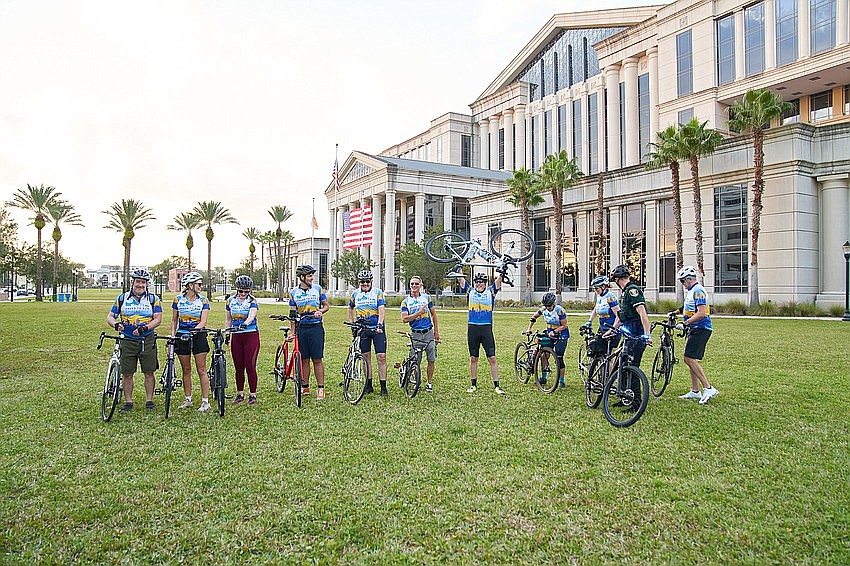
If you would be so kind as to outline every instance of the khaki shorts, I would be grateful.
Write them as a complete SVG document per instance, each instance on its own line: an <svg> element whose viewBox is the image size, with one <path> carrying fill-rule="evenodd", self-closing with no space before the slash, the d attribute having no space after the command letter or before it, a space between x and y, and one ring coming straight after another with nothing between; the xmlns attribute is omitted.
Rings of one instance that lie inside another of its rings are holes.
<svg viewBox="0 0 850 566"><path fill-rule="evenodd" d="M153 373L159 368L157 354L155 335L152 333L144 339L145 346L143 351L140 352L141 346L141 340L123 340L119 342L119 347L121 354L121 375L134 374L140 365L142 373Z"/></svg>

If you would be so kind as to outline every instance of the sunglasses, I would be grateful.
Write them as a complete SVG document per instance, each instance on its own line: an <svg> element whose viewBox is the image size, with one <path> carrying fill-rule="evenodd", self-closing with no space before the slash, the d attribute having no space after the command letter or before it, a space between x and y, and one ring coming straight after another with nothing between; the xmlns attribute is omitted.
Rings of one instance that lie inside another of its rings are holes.
<svg viewBox="0 0 850 566"><path fill-rule="evenodd" d="M249 290L239 289L238 288L237 293L242 294L248 294L249 292Z"/></svg>
<svg viewBox="0 0 850 566"><path fill-rule="evenodd" d="M371 281L365 280L360 280L359 283L362 284L367 284L371 283Z"/></svg>
<svg viewBox="0 0 850 566"><path fill-rule="evenodd" d="M421 286L421 283L410 283L411 288L412 287L417 286Z"/></svg>

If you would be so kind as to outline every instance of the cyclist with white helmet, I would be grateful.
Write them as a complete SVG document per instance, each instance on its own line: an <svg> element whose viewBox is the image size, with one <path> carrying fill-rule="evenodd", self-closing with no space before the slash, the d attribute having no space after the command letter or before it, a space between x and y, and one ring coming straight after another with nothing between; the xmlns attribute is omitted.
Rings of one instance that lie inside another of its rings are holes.
<svg viewBox="0 0 850 566"><path fill-rule="evenodd" d="M237 394L233 401L234 405L245 401L244 389L246 372L248 377L249 391L248 404L253 406L257 401L257 389L258 379L256 366L260 347L260 340L257 322L258 304L255 298L251 293L253 286L253 281L248 275L240 275L235 278L236 294L229 298L226 307L226 328L233 328L231 339L231 356L234 364L237 387Z"/></svg>
<svg viewBox="0 0 850 566"><path fill-rule="evenodd" d="M618 314L620 310L619 302L610 289L610 282L607 276L603 275L599 275L592 280L591 285L597 295L596 299L596 303L593 309L590 313L590 317L588 321L581 326L590 328L594 319L598 317L599 321L599 332L604 333L605 329L604 325L613 326ZM617 347L621 335L615 334L602 341L594 342L594 344L598 344L599 350L594 352L594 354L605 354L608 350ZM605 349L601 349L604 345Z"/></svg>
<svg viewBox="0 0 850 566"><path fill-rule="evenodd" d="M488 277L483 273L476 273L473 278L473 282L471 286L463 276L457 277L461 292L467 294L468 300L468 330L467 335L470 358L470 365L471 385L466 391L473 394L477 389L477 378L480 347L484 348L496 394L503 395L499 382L495 339L493 333L493 313L495 302L495 297L502 285L502 275L498 274L493 283L488 286Z"/></svg>
<svg viewBox="0 0 850 566"><path fill-rule="evenodd" d="M118 343L121 353L121 369L125 399L125 403L119 410L124 413L133 410L133 376L139 365L145 377L144 381L146 396L146 409L150 411L156 410L153 400L155 384L155 372L158 368L158 363L154 330L162 322L162 308L160 298L148 291L148 283L151 277L149 272L141 267L130 271L131 290L118 296L107 317L107 323L130 340L123 340Z"/></svg>
<svg viewBox="0 0 850 566"><path fill-rule="evenodd" d="M368 327L361 334L360 349L371 368L371 352L373 342L376 355L380 385L380 394L384 396L388 395L386 383L387 375L386 357L387 343L386 335L384 330L386 303L382 289L373 287L373 273L369 270L363 270L358 273L359 290L353 293L348 305L348 321L353 322L357 319L363 319L367 321ZM365 393L373 393L372 376L368 376L365 388ZM357 332L353 327L352 331Z"/></svg>
<svg viewBox="0 0 850 566"><path fill-rule="evenodd" d="M323 359L325 336L322 320L323 314L329 310L329 306L325 292L320 285L313 283L316 270L313 266L306 264L296 267L296 275L298 279L298 285L290 290L290 316L298 316L302 318L297 330L300 350L302 357L302 376L303 388L302 393L309 395L309 380L311 372L311 363L315 370L317 386L317 400L325 399L324 382L324 368ZM291 323L292 332L295 333L295 325Z"/></svg>
<svg viewBox="0 0 850 566"><path fill-rule="evenodd" d="M202 277L199 272L192 271L183 276L181 280L183 291L174 298L172 306L171 336L177 336L205 328L210 310L210 304L207 298L201 294L202 284ZM201 385L202 401L198 412L207 412L210 407L208 399L210 387L206 364L207 353L211 350L205 332L193 334L189 341L180 340L175 343L175 352L181 364L183 386L185 399L179 408L183 409L192 407L192 357L194 356L195 366Z"/></svg>
<svg viewBox="0 0 850 566"><path fill-rule="evenodd" d="M685 363L689 369L692 387L690 391L679 397L683 399L699 399L699 404L704 404L718 394L718 390L711 386L700 363L704 356L707 343L712 333L712 326L710 318L710 307L706 291L697 279L697 270L692 266L685 266L677 272L677 278L683 286L686 294L683 307L674 311L683 315L684 320L683 327L688 329L686 346L683 357ZM700 384L703 388L700 393Z"/></svg>
<svg viewBox="0 0 850 566"><path fill-rule="evenodd" d="M542 296L542 307L531 316L527 332L530 332L537 319L543 317L546 324L545 336L553 341L553 348L557 358L559 387L565 387L564 376L565 369L564 356L569 336L566 312L562 306L556 304L556 298L554 293L548 292ZM541 384L546 382L546 375L541 377Z"/></svg>

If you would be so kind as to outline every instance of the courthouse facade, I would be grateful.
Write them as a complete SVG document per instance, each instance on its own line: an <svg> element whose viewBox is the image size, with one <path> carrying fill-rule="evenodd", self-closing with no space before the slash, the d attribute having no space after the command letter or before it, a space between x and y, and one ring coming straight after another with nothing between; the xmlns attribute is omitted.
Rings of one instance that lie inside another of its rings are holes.
<svg viewBox="0 0 850 566"><path fill-rule="evenodd" d="M327 187L328 204L337 221L330 242L339 242L341 210L377 201L372 245L365 249L375 264L375 272L386 289L398 289L393 253L409 236L418 239L423 227L440 216L446 225L485 240L494 229L520 226L519 212L508 203L504 179L521 166L537 171L546 155L563 149L576 158L586 178L565 194L562 273L552 273L551 199L533 210L533 235L538 244L532 279L504 292L504 298L520 298L524 285L532 285L536 297L560 284L566 298L587 298L596 255L602 252L607 266L628 263L651 299L674 296L675 266L670 171L646 171L647 156L659 130L696 117L727 137L716 153L700 161L706 287L720 301L745 297L748 289L752 169L752 138L729 131L727 108L751 88L771 88L794 108L769 126L765 141L765 195L759 251L759 288L763 300L843 303L844 267L841 244L850 237L850 0L764 0L755 3L736 0L684 0L666 5L554 15L470 105L470 115L448 114L433 121L429 129L376 155L353 152L341 169L341 188ZM694 223L689 166L681 164L685 263L695 263ZM600 175L604 188L605 247L596 250L596 191ZM334 244L333 257L342 249Z"/></svg>

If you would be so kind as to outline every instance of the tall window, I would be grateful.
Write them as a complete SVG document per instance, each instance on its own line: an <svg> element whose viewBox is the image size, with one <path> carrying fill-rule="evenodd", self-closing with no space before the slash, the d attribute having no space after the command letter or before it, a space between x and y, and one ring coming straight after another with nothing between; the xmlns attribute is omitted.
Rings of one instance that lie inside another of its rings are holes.
<svg viewBox="0 0 850 566"><path fill-rule="evenodd" d="M681 33L676 36L677 61L677 92L679 97L693 93L693 60L691 34L691 29Z"/></svg>
<svg viewBox="0 0 850 566"><path fill-rule="evenodd" d="M846 85L844 88L844 115L850 115L850 85Z"/></svg>
<svg viewBox="0 0 850 566"><path fill-rule="evenodd" d="M810 0L810 25L811 51L812 55L820 53L831 49L835 46L836 30L836 0Z"/></svg>
<svg viewBox="0 0 850 566"><path fill-rule="evenodd" d="M798 0L776 0L776 62L777 66L785 65L796 61L798 56Z"/></svg>
<svg viewBox="0 0 850 566"><path fill-rule="evenodd" d="M472 135L461 135L461 166L470 167L472 166Z"/></svg>
<svg viewBox="0 0 850 566"><path fill-rule="evenodd" d="M646 276L645 272L646 264L646 246L644 205L640 203L624 206L622 210L622 224L623 228L622 239L622 253L623 263L628 266L632 281L641 287L646 287Z"/></svg>
<svg viewBox="0 0 850 566"><path fill-rule="evenodd" d="M502 171L505 167L505 132L503 127L498 130L498 169Z"/></svg>
<svg viewBox="0 0 850 566"><path fill-rule="evenodd" d="M784 125L794 123L798 123L800 120L800 103L799 99L795 99L787 102L792 106L787 110L783 112L781 118L781 125Z"/></svg>
<svg viewBox="0 0 850 566"><path fill-rule="evenodd" d="M558 106L558 150L567 150L567 118L566 105Z"/></svg>
<svg viewBox="0 0 850 566"><path fill-rule="evenodd" d="M833 115L833 109L832 90L828 90L810 96L810 122L814 123L830 119Z"/></svg>
<svg viewBox="0 0 850 566"><path fill-rule="evenodd" d="M577 163L582 163L582 117L581 100L574 100L572 103L572 131L573 153L572 157L577 158Z"/></svg>
<svg viewBox="0 0 850 566"><path fill-rule="evenodd" d="M638 76L638 92L639 144L641 160L645 162L650 151L649 145L650 141L650 105L649 82L649 73Z"/></svg>
<svg viewBox="0 0 850 566"><path fill-rule="evenodd" d="M543 147L544 147L543 155L546 156L554 152L551 146L551 139L553 114L551 110L544 112L544 115Z"/></svg>
<svg viewBox="0 0 850 566"><path fill-rule="evenodd" d="M592 174L599 172L598 131L598 96L595 92L588 96L588 116L587 139L589 162L589 168L588 172Z"/></svg>
<svg viewBox="0 0 850 566"><path fill-rule="evenodd" d="M686 124L692 120L694 116L694 112L693 108L689 108L678 112L677 117L678 124L682 125Z"/></svg>
<svg viewBox="0 0 850 566"><path fill-rule="evenodd" d="M625 128L625 83L621 82L619 85L619 111L620 133L620 141L619 145L620 151L620 160L621 166L625 166L626 163L625 158L626 135Z"/></svg>
<svg viewBox="0 0 850 566"><path fill-rule="evenodd" d="M444 209L442 196L432 195L425 194L425 228L431 228L437 225L444 225Z"/></svg>
<svg viewBox="0 0 850 566"><path fill-rule="evenodd" d="M743 185L716 187L714 193L715 265L715 292L746 292L748 288L748 264L747 260L748 250L747 223L747 187Z"/></svg>
<svg viewBox="0 0 850 566"><path fill-rule="evenodd" d="M549 289L550 285L549 277L550 271L550 258L549 217L533 220L533 236L535 243L533 278L533 285L534 291L545 291Z"/></svg>
<svg viewBox="0 0 850 566"><path fill-rule="evenodd" d="M725 85L735 80L735 34L734 15L730 15L720 19L716 22L717 46L717 75L718 85Z"/></svg>
<svg viewBox="0 0 850 566"><path fill-rule="evenodd" d="M676 269L675 226L672 199L667 199L659 202L659 292L675 292L676 278Z"/></svg>
<svg viewBox="0 0 850 566"><path fill-rule="evenodd" d="M537 137L537 133L539 130L539 115L532 117L530 122L531 124L531 129L530 133L531 141L530 145L531 149L531 167L533 171L537 171L539 167L540 157Z"/></svg>
<svg viewBox="0 0 850 566"><path fill-rule="evenodd" d="M595 276L604 274L608 274L610 267L610 223L609 210L605 208L603 222L604 235L602 239L602 245L600 248L600 236L597 230L597 210L593 210L587 215L588 221L589 248L588 253L589 253L588 277L585 282L589 288L590 283ZM601 273L597 270L596 266L597 258L601 253L603 257L603 269Z"/></svg>
<svg viewBox="0 0 850 566"><path fill-rule="evenodd" d="M452 231L459 233L468 238L470 234L470 208L468 200L463 198L454 197L452 204Z"/></svg>
<svg viewBox="0 0 850 566"><path fill-rule="evenodd" d="M578 251L579 242L578 238L577 219L575 214L566 214L563 219L563 228L564 236L562 241L563 245L561 259L561 282L562 290L571 291L577 291L579 278Z"/></svg>
<svg viewBox="0 0 850 566"><path fill-rule="evenodd" d="M765 65L765 39L764 2L748 6L744 11L745 45L745 68L746 76L750 76L763 72Z"/></svg>

